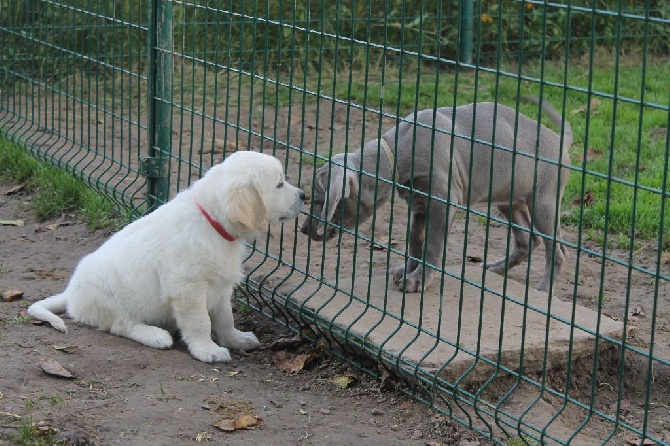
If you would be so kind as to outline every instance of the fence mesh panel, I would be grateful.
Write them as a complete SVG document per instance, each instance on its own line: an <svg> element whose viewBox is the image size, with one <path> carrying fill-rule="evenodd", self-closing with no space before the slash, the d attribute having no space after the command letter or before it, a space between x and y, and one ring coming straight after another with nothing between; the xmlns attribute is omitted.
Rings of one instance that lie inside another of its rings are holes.
<svg viewBox="0 0 670 446"><path fill-rule="evenodd" d="M184 188L232 151L259 150L280 158L292 182L301 186L310 198L304 215L254 242L246 263L248 275L240 291L247 304L339 354L362 370L382 378L388 371L402 378L410 395L499 443L669 444L670 354L670 252L668 211L670 3L615 0L554 2L509 0L311 1L28 0L0 4L0 127L4 137L19 142L36 157L65 168L122 206L146 213Z"/></svg>

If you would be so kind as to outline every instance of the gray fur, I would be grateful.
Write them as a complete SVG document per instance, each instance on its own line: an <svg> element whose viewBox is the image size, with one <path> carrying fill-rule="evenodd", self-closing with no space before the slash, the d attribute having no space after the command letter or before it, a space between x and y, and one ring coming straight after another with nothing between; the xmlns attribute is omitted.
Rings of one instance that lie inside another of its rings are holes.
<svg viewBox="0 0 670 446"><path fill-rule="evenodd" d="M553 249L553 236L561 240L559 204L570 174L568 149L573 141L572 129L556 110L544 101L543 110L564 132L563 145L558 134L540 124L538 141L538 122L502 104L484 103L424 110L412 114L382 135L396 155L397 180L399 195L411 204L409 255L416 259L424 259L429 264L440 266L446 237L452 225L455 209L446 210L447 204L432 200L427 214L428 194L465 206L473 207L491 202L504 216L522 228L529 228L535 199L532 239L527 229L513 228L514 242L510 255L485 265L488 270L501 274L525 260L542 239L546 250L545 274L536 289L548 292L552 271L557 278L565 261L566 249L561 243ZM387 201L392 191L391 181L393 169L378 140L374 139L366 143L361 151L333 156L332 166L327 164L318 169L312 193L313 213L334 224L324 226L317 218L307 218L300 230L316 240L329 239L336 235L338 225L351 229L368 219L376 209ZM393 281L408 292L416 292L430 285L437 270L424 267L420 261L408 259L406 263L393 268ZM485 142L492 140L495 120L495 151L489 143L471 142L469 136L474 132L474 139ZM534 154L537 146L539 156L554 162L538 161L536 179ZM439 131L433 132L433 127L465 137L454 136L452 157L450 156L452 135ZM511 152L500 147L517 149L516 159ZM372 174L358 175L361 169ZM531 102L539 103L538 99L530 97ZM378 176L390 182L377 181Z"/></svg>

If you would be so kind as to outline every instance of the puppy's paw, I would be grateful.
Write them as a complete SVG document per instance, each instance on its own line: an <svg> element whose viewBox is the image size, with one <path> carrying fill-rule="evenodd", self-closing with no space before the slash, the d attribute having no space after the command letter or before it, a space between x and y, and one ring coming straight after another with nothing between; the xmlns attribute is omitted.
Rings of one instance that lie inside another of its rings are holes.
<svg viewBox="0 0 670 446"><path fill-rule="evenodd" d="M224 347L219 346L213 342L201 342L203 343L192 344L188 346L191 354L194 358L200 361L209 363L214 362L227 362L231 360L231 357L228 349Z"/></svg>
<svg viewBox="0 0 670 446"><path fill-rule="evenodd" d="M230 348L244 351L253 349L259 347L261 344L253 332L243 332L235 329L234 332L227 336L226 335L226 340L225 345Z"/></svg>
<svg viewBox="0 0 670 446"><path fill-rule="evenodd" d="M132 332L127 337L135 340L149 347L160 349L166 349L172 347L173 343L173 339L169 332L159 327L144 325L137 325L133 327Z"/></svg>

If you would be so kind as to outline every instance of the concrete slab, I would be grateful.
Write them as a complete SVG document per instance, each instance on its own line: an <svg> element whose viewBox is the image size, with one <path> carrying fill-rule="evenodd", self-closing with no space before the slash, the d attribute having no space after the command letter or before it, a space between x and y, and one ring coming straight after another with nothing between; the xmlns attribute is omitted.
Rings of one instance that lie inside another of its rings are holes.
<svg viewBox="0 0 670 446"><path fill-rule="evenodd" d="M465 280L460 280L461 268L449 269L441 292L437 285L423 294L404 294L395 288L386 275L353 277L339 282L337 292L333 287L294 272L285 277L280 268L274 271L274 277L283 277L278 291L288 299L287 306L317 321L341 339L346 339L351 346L398 367L406 374L437 375L451 382L482 382L498 371L522 369L527 374L567 363L570 354L573 359L594 354L596 347L596 334L617 339L623 331L622 323L575 304L559 300L515 282L491 273L486 274L484 292L477 284L482 283L482 268L478 266L465 266ZM600 339L599 349L608 344ZM265 285L275 283L266 279Z"/></svg>

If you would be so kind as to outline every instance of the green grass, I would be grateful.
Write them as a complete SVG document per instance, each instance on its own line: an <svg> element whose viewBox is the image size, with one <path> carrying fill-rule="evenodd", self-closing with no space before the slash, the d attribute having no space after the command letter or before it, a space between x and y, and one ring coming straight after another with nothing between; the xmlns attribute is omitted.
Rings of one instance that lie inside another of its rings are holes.
<svg viewBox="0 0 670 446"><path fill-rule="evenodd" d="M368 108L381 109L385 112L404 116L417 109L497 100L506 105L515 106L518 98L526 94L540 94L540 78L545 82L542 95L559 110L564 106L563 83L569 87L565 94L565 114L573 128L575 140L570 153L574 169L564 194L563 207L565 223L611 233L650 239L659 237L664 165L668 110L647 105L641 108L633 102L642 100L646 103L668 107L667 77L670 61L661 59L649 59L643 80L639 55L627 56L616 62L615 56L606 52L600 52L591 68L587 59L570 60L566 74L563 62L547 62L543 65L524 61L521 73L516 65L505 65L500 71L440 72L427 68L410 70L390 65L385 68L383 89L381 69L371 70L367 76L355 71L349 84L349 72L335 74L334 96ZM519 109L530 117L537 116L537 106L520 101ZM333 95L333 81L326 77L322 82L320 92L326 95ZM670 234L670 208L664 215L664 238ZM285 92L278 95L270 88L273 103L288 96ZM584 206L580 206L581 199L588 193L593 199ZM309 155L302 157L303 163L314 164ZM555 130L559 130L548 119L543 123ZM590 98L593 104L587 117L587 108ZM591 98L585 93L589 86L593 94ZM316 92L316 84L305 87ZM303 97L294 93L294 102ZM670 240L665 240L665 248L670 247ZM618 100L609 99L608 95L616 96ZM288 102L277 105L289 106Z"/></svg>
<svg viewBox="0 0 670 446"><path fill-rule="evenodd" d="M65 213L74 213L85 220L91 230L112 227L117 227L128 219L118 212L113 203L64 170L43 164L23 148L15 143L0 139L0 181L21 184L25 184L27 191L33 195L31 206L39 220L43 221L57 217Z"/></svg>
<svg viewBox="0 0 670 446"><path fill-rule="evenodd" d="M40 430L39 426L36 425L31 418L26 418L17 429L13 439L13 444L24 446L40 446L65 444L64 441L57 440L51 430L49 429Z"/></svg>

